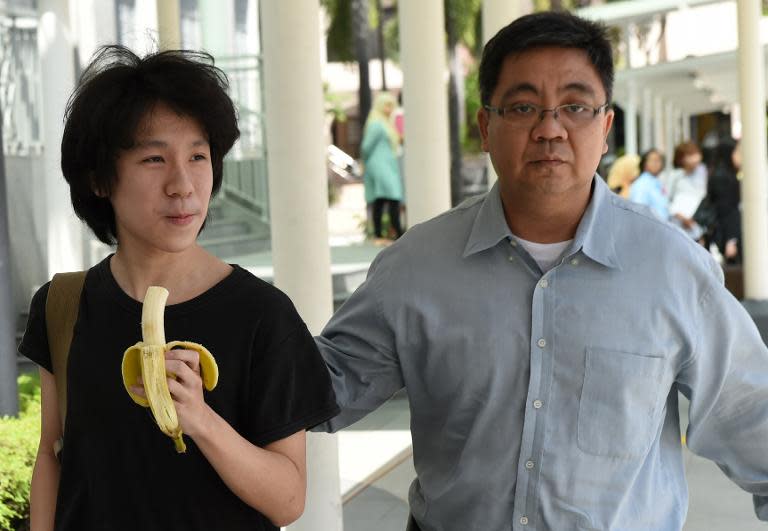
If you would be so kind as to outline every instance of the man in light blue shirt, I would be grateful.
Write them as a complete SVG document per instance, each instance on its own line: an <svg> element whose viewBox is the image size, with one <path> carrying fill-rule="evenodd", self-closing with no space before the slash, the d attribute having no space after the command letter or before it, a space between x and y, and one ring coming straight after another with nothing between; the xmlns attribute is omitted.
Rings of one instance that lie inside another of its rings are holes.
<svg viewBox="0 0 768 531"><path fill-rule="evenodd" d="M768 522L768 352L748 314L723 286L723 272L702 248L643 208L612 194L595 172L611 126L612 55L603 26L561 13L541 13L522 17L500 31L486 46L479 71L483 108L478 115L484 149L489 151L500 181L487 193L412 229L375 259L366 281L331 320L317 342L329 368L342 413L323 427L334 431L357 421L405 386L410 402L416 479L410 489L411 528L428 531L627 530L680 531L688 508L677 403L678 390L692 401L687 441L691 450L714 461L739 485L754 495L757 517Z"/></svg>

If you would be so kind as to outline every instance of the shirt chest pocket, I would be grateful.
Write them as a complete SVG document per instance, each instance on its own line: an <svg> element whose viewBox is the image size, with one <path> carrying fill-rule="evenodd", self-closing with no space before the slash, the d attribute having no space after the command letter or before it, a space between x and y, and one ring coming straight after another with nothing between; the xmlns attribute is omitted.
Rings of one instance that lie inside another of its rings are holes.
<svg viewBox="0 0 768 531"><path fill-rule="evenodd" d="M578 446L584 452L592 455L628 459L638 458L647 452L658 430L658 409L661 403L660 390L663 373L664 357L588 347L586 354L585 373L578 414Z"/></svg>

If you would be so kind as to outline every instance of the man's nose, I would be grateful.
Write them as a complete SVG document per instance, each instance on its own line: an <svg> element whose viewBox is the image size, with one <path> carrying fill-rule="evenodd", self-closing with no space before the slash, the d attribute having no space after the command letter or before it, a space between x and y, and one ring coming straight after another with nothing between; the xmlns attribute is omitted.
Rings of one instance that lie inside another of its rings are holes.
<svg viewBox="0 0 768 531"><path fill-rule="evenodd" d="M557 112L553 109L546 109L541 111L540 115L531 131L532 136L535 141L554 140L559 139L563 140L567 138L567 131L561 123Z"/></svg>

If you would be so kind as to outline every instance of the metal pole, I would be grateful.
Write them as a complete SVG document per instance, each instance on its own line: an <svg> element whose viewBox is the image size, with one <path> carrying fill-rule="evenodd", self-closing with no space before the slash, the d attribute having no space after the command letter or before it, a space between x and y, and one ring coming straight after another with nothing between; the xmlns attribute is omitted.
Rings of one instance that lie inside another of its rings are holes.
<svg viewBox="0 0 768 531"><path fill-rule="evenodd" d="M12 297L12 287L10 273L10 246L8 224L8 209L3 140L3 113L0 107L0 416L7 415L15 416L18 412L17 367L15 336L15 313Z"/></svg>

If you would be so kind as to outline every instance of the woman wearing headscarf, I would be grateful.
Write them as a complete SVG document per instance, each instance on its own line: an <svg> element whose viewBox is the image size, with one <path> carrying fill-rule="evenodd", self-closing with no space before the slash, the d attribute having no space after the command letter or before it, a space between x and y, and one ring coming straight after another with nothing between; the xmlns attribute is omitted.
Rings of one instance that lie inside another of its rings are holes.
<svg viewBox="0 0 768 531"><path fill-rule="evenodd" d="M365 202L373 205L374 236L378 239L383 238L382 216L385 206L388 212L390 224L398 238L403 233L400 223L400 203L403 198L403 189L397 157L397 152L400 141L400 137L391 121L391 115L396 106L396 100L390 93L382 92L375 98L373 106L366 120L361 148L361 153L364 163Z"/></svg>

